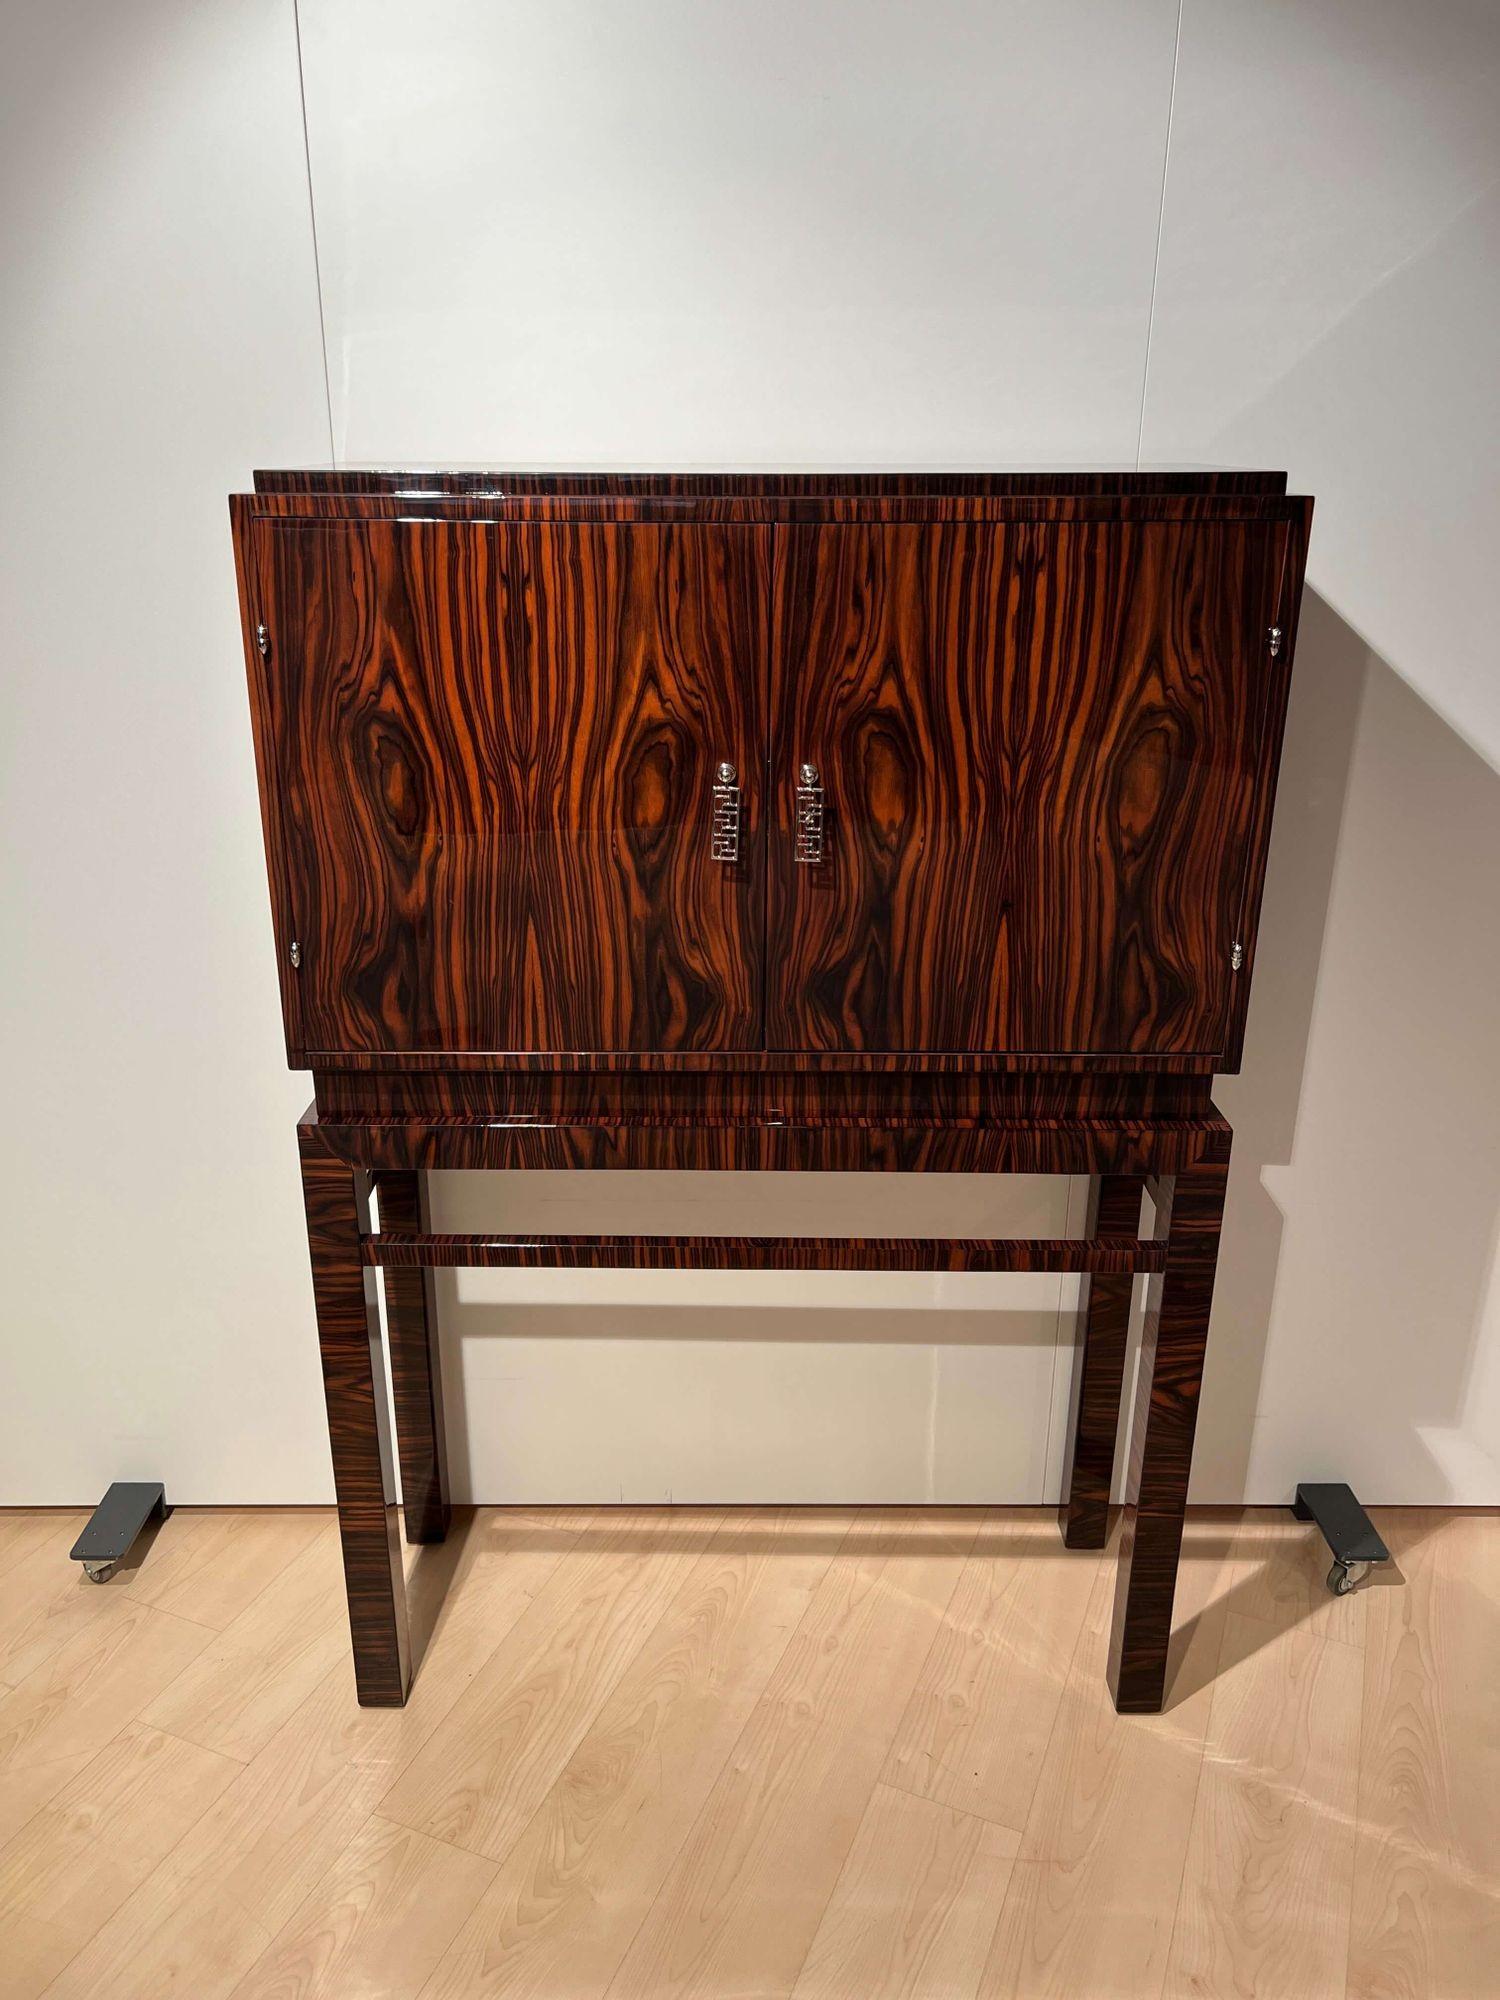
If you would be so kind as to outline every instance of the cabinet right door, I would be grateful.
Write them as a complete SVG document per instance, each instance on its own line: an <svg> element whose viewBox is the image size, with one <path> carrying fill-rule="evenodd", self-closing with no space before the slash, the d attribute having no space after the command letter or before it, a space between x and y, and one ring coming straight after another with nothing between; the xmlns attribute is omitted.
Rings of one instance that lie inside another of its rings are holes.
<svg viewBox="0 0 1500 2000"><path fill-rule="evenodd" d="M1273 570L1286 530L1268 521L1011 522L940 520L785 528L777 534L769 863L768 1046L788 1050L1214 1055L1223 1047L1257 785ZM805 833L798 841L798 780L806 764Z"/></svg>

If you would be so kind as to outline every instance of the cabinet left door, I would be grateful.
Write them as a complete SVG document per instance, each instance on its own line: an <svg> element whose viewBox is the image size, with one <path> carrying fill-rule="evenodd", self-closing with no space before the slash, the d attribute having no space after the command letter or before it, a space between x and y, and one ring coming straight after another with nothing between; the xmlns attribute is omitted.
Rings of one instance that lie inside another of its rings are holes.
<svg viewBox="0 0 1500 2000"><path fill-rule="evenodd" d="M765 763L769 531L736 526L540 521L258 519L245 525L246 615L265 635L252 649L252 685L272 869L281 868L278 943L297 968L286 978L289 1046L311 1062L343 1052L737 1051L762 1043L763 866L760 779ZM735 766L737 800L715 792L721 762ZM737 855L722 831L738 804Z"/></svg>

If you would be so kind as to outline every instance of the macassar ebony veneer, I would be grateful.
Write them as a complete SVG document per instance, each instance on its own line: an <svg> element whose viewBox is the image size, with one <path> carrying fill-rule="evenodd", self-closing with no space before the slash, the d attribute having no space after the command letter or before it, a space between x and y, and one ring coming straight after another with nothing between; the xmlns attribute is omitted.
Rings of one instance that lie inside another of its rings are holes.
<svg viewBox="0 0 1500 2000"><path fill-rule="evenodd" d="M299 1145L360 1701L402 1703L412 1674L393 1486L398 1452L409 1541L441 1540L450 1514L431 1271L442 1265L1069 1271L1081 1274L1080 1337L1061 1526L1069 1547L1101 1547L1107 1534L1132 1284L1148 1286L1109 1673L1121 1709L1159 1709L1231 1138L1209 1085L1240 1058L1310 514L1279 474L526 474L263 472L231 505L288 1057L315 1077ZM1089 1178L1084 1233L1066 1241L450 1235L429 1226L426 1170L499 1167L1048 1172ZM388 1410L372 1284L384 1268L394 1410Z"/></svg>

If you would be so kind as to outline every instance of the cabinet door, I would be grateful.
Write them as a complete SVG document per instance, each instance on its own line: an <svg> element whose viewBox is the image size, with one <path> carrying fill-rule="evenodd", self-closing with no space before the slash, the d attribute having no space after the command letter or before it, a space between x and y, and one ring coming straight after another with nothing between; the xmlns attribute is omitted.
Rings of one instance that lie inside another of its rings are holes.
<svg viewBox="0 0 1500 2000"><path fill-rule="evenodd" d="M1034 1053L1212 1054L1224 1044L1235 928L1250 839L1272 548L1281 530L1259 522L947 523L788 528L778 544L774 654L768 1042L778 1048ZM824 792L823 860L814 866L795 860L794 787L803 761L816 766Z"/></svg>
<svg viewBox="0 0 1500 2000"><path fill-rule="evenodd" d="M280 813L286 914L300 948L289 1038L305 1051L737 1050L761 1045L762 874L758 779L763 768L768 548L767 530L672 525L456 522L260 522L254 530L262 616L270 629L257 713L271 810ZM716 765L736 764L743 787L738 860L714 859L710 836Z"/></svg>

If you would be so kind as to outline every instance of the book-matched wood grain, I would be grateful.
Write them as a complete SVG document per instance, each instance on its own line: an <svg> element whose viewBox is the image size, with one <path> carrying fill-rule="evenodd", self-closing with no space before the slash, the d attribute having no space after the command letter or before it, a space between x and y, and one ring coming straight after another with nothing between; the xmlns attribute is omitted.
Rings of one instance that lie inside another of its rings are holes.
<svg viewBox="0 0 1500 2000"><path fill-rule="evenodd" d="M1275 532L1257 523L1014 525L929 523L784 529L777 536L767 1045L787 1049L1215 1052L1227 1035L1231 953L1248 859L1263 700L1261 664L1273 601ZM820 771L826 802L825 854L820 866L797 865L793 829L795 773L806 760Z"/></svg>
<svg viewBox="0 0 1500 2000"><path fill-rule="evenodd" d="M1282 498L1282 476L565 477L396 479L285 474L233 504L289 1047L351 1055L753 1051L761 1047L762 861L772 880L770 1048L830 1051L1014 1052L1042 1062L1089 1053L1236 1057L1249 971L1230 987L1227 956L1236 939L1252 954L1310 503ZM818 870L792 862L792 794L804 756L820 765L829 797L829 860ZM709 785L722 756L742 777L741 863L729 868L708 856Z"/></svg>
<svg viewBox="0 0 1500 2000"><path fill-rule="evenodd" d="M286 908L301 955L292 1039L300 1048L352 1050L738 1049L760 1045L762 707L769 540L766 530L688 526L344 521L333 523L260 522L249 530L268 649L251 682L285 847ZM711 858L712 785L720 759L741 773L740 860L730 865Z"/></svg>

